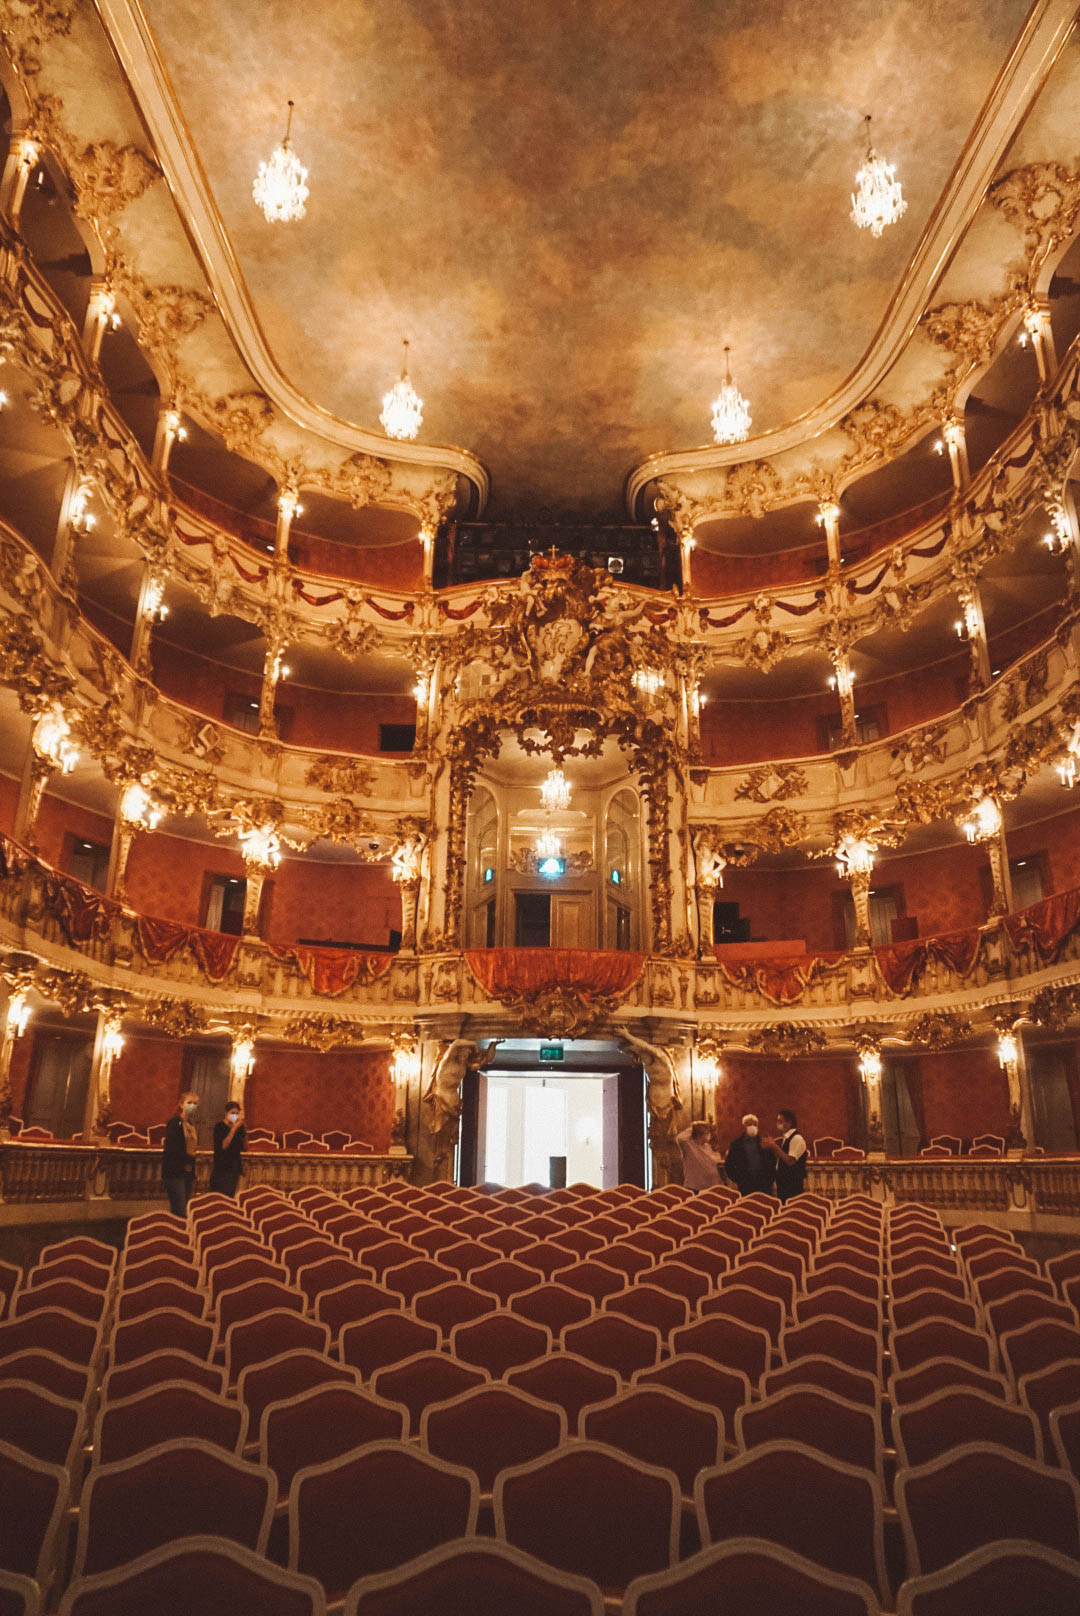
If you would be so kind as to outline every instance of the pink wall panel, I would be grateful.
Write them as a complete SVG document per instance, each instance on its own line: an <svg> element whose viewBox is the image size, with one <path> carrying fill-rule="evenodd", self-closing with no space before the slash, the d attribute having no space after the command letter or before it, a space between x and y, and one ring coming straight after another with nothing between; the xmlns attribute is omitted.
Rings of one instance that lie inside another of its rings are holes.
<svg viewBox="0 0 1080 1616"><path fill-rule="evenodd" d="M827 689L821 695L785 701L708 701L701 715L702 746L706 763L724 765L812 755L823 750L818 718L839 712L837 697Z"/></svg>
<svg viewBox="0 0 1080 1616"><path fill-rule="evenodd" d="M808 868L786 871L747 869L729 869L724 872L724 887L717 897L724 902L738 902L741 916L750 918L752 939L805 939L809 951L830 951L838 946L835 927L836 901L844 890L831 861Z"/></svg>
<svg viewBox="0 0 1080 1616"><path fill-rule="evenodd" d="M958 654L932 666L909 671L894 678L860 681L856 685L856 701L859 709L875 706L884 708L885 733L894 733L955 710L966 697L966 677L970 664L968 653L962 649Z"/></svg>

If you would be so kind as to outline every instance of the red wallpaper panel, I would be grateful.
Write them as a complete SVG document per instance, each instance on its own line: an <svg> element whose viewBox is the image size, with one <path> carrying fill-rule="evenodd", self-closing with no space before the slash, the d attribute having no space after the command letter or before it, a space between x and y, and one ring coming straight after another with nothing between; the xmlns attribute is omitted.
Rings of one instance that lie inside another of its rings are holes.
<svg viewBox="0 0 1080 1616"><path fill-rule="evenodd" d="M244 878L244 865L239 852L226 848L157 833L137 833L129 856L127 889L130 906L142 913L194 925L202 924L202 895L207 875L217 875Z"/></svg>
<svg viewBox="0 0 1080 1616"><path fill-rule="evenodd" d="M263 933L274 942L291 942L302 938L313 941L388 945L390 929L400 929L401 901L388 869L372 865L318 864L286 859L273 877L268 896L264 901Z"/></svg>
<svg viewBox="0 0 1080 1616"><path fill-rule="evenodd" d="M796 1111L800 1130L808 1140L828 1134L853 1142L857 1139L859 1110L858 1075L854 1058L807 1059L787 1063L735 1053L726 1055L717 1094L716 1113L719 1139L724 1149L741 1130L741 1117L751 1111L758 1114L763 1132L773 1133L779 1107Z"/></svg>
<svg viewBox="0 0 1080 1616"><path fill-rule="evenodd" d="M389 1076L389 1055L387 1051L320 1052L257 1049L255 1066L247 1087L245 1108L249 1125L279 1132L288 1127L303 1127L315 1134L342 1129L370 1143L378 1153L389 1149L392 1114L392 1092Z"/></svg>
<svg viewBox="0 0 1080 1616"><path fill-rule="evenodd" d="M710 764L726 765L814 755L823 749L818 720L821 716L840 713L836 695L827 689L820 695L782 701L708 701L701 715L702 744L705 761Z"/></svg>
<svg viewBox="0 0 1080 1616"><path fill-rule="evenodd" d="M0 830L7 835L13 834L20 787L20 779L7 775L0 775Z"/></svg>
<svg viewBox="0 0 1080 1616"><path fill-rule="evenodd" d="M809 951L830 951L837 946L835 931L835 905L844 888L831 862L809 868L786 871L747 869L729 869L724 872L724 885L718 896L722 902L738 902L741 916L750 919L752 939L804 939Z"/></svg>
<svg viewBox="0 0 1080 1616"><path fill-rule="evenodd" d="M1048 874L1047 895L1080 888L1080 806L1044 820L1007 831L1007 838L1010 858L1021 858L1041 851L1047 854Z"/></svg>
<svg viewBox="0 0 1080 1616"><path fill-rule="evenodd" d="M874 870L874 887L899 885L903 890L903 911L917 920L919 937L981 925L987 917L981 870L990 871L986 852L964 841L943 849L919 852L903 857L883 858Z"/></svg>
<svg viewBox="0 0 1080 1616"><path fill-rule="evenodd" d="M42 799L35 824L35 836L42 859L58 868L62 867L65 839L68 834L106 846L111 846L113 823L110 818L99 815L47 793Z"/></svg>
<svg viewBox="0 0 1080 1616"><path fill-rule="evenodd" d="M114 1063L111 1080L112 1120L129 1122L140 1132L152 1124L166 1122L175 1111L182 1085L183 1045L174 1039L125 1035L125 1048Z"/></svg>
<svg viewBox="0 0 1080 1616"><path fill-rule="evenodd" d="M277 698L280 712L279 726L282 737L292 745L329 748L377 755L380 750L379 726L383 724L414 724L416 720L416 701L411 695L377 694L363 692L339 693L316 689L287 681L279 687Z"/></svg>
<svg viewBox="0 0 1080 1616"><path fill-rule="evenodd" d="M951 1133L967 1139L980 1132L1007 1133L1009 1122L1007 1078L999 1066L993 1048L975 1050L924 1054L919 1059L921 1094L926 1141L936 1134Z"/></svg>

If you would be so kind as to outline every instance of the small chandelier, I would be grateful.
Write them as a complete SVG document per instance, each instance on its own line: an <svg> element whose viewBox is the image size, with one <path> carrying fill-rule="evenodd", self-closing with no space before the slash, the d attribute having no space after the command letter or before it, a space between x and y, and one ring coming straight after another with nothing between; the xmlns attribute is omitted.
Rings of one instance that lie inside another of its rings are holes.
<svg viewBox="0 0 1080 1616"><path fill-rule="evenodd" d="M270 824L261 824L239 831L238 836L245 864L268 870L277 868L281 858L281 842L277 833Z"/></svg>
<svg viewBox="0 0 1080 1616"><path fill-rule="evenodd" d="M406 1039L398 1044L393 1052L391 1060L391 1077L395 1084L405 1085L419 1080L422 1070L422 1054L419 1045L412 1040Z"/></svg>
<svg viewBox="0 0 1080 1616"><path fill-rule="evenodd" d="M541 785L540 792L544 808L549 811L561 811L569 808L572 795L571 787L561 767L555 767L548 774Z"/></svg>
<svg viewBox="0 0 1080 1616"><path fill-rule="evenodd" d="M268 162L260 162L252 190L253 198L268 222L289 222L302 219L306 212L306 202L310 193L306 182L308 173L289 146L294 102L290 100L286 133L282 142L274 150Z"/></svg>
<svg viewBox="0 0 1080 1616"><path fill-rule="evenodd" d="M1080 721L1076 721L1065 745L1065 753L1056 765L1061 784L1071 790L1075 786L1078 775L1078 765L1080 765Z"/></svg>
<svg viewBox="0 0 1080 1616"><path fill-rule="evenodd" d="M748 401L739 391L731 376L730 359L730 347L725 345L725 378L718 395L712 405L712 426L716 444L740 443L748 438L752 421Z"/></svg>
<svg viewBox="0 0 1080 1616"><path fill-rule="evenodd" d="M45 761L64 774L70 773L79 758L79 751L72 741L70 725L63 713L57 706L40 716L33 732L32 741L35 752Z"/></svg>
<svg viewBox="0 0 1080 1616"><path fill-rule="evenodd" d="M635 688L649 698L655 698L665 685L665 680L663 672L650 667L635 670L632 679L632 683Z"/></svg>
<svg viewBox="0 0 1080 1616"><path fill-rule="evenodd" d="M870 228L873 238L880 238L886 226L896 223L905 212L907 206L900 183L895 177L895 167L876 155L870 139L870 115L865 115L867 148L864 164L856 174L856 190L852 195L851 221L859 228Z"/></svg>
<svg viewBox="0 0 1080 1616"><path fill-rule="evenodd" d="M561 839L553 829L545 829L538 834L535 846L537 857L541 863L549 859L560 860L562 855Z"/></svg>
<svg viewBox="0 0 1080 1616"><path fill-rule="evenodd" d="M134 781L126 787L121 798L119 811L122 820L128 825L148 831L154 830L164 816L164 808L155 801L140 782Z"/></svg>
<svg viewBox="0 0 1080 1616"><path fill-rule="evenodd" d="M866 1044L860 1047L859 1062L859 1068L862 1078L869 1083L875 1083L881 1080L883 1073L883 1060L880 1051L875 1045Z"/></svg>
<svg viewBox="0 0 1080 1616"><path fill-rule="evenodd" d="M403 359L401 375L396 383L383 397L383 406L379 420L386 434L395 440L411 440L417 437L422 421L423 402L412 387L407 371L408 340L403 338Z"/></svg>
<svg viewBox="0 0 1080 1616"><path fill-rule="evenodd" d="M876 846L873 842L846 834L841 840L836 851L838 873L847 876L862 876L869 877L873 871Z"/></svg>
<svg viewBox="0 0 1080 1616"><path fill-rule="evenodd" d="M125 1046L125 1039L121 1030L121 1020L117 1017L111 1017L104 1025L102 1037L101 1052L103 1061L109 1065L119 1057Z"/></svg>
<svg viewBox="0 0 1080 1616"><path fill-rule="evenodd" d="M1052 553L1063 553L1071 543L1071 529L1068 515L1063 505L1055 501L1048 506L1048 513L1052 528L1043 535L1043 542Z"/></svg>
<svg viewBox="0 0 1080 1616"><path fill-rule="evenodd" d="M999 1033L997 1048L997 1055L999 1063L1003 1070L1017 1064L1019 1060L1019 1046L1017 1038L1013 1032L1005 1030Z"/></svg>
<svg viewBox="0 0 1080 1616"><path fill-rule="evenodd" d="M975 804L969 815L962 819L960 824L969 842L980 843L993 840L1001 831L1003 824L1001 811L996 801L991 797L982 797Z"/></svg>
<svg viewBox="0 0 1080 1616"><path fill-rule="evenodd" d="M164 602L165 588L165 580L160 577L154 577L148 583L144 599L145 616L152 622L161 622L168 616L169 608Z"/></svg>
<svg viewBox="0 0 1080 1616"><path fill-rule="evenodd" d="M24 990L19 990L14 993L9 1001L6 1014L6 1024L13 1037L17 1039L24 1035L32 1013L30 1002Z"/></svg>
<svg viewBox="0 0 1080 1616"><path fill-rule="evenodd" d="M254 1064L254 1041L249 1035L245 1034L236 1038L232 1046L230 1057L230 1071L234 1083L238 1085L243 1083L251 1074Z"/></svg>

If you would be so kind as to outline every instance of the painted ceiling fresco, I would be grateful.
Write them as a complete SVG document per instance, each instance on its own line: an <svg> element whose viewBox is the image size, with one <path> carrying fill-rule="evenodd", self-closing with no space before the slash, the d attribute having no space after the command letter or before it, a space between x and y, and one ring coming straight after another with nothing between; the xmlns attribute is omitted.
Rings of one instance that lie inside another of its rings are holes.
<svg viewBox="0 0 1080 1616"><path fill-rule="evenodd" d="M619 517L624 475L653 452L705 444L726 341L758 430L777 426L819 403L850 373L871 340L1026 14L1024 0L988 0L968 8L930 0L734 0L314 0L142 0L272 351L294 386L335 413L376 430L381 396L398 372L402 336L411 340L411 375L426 404L421 440L468 446L491 468L491 515ZM876 242L847 218L865 111L873 111L876 144L896 165L909 203L906 217ZM288 98L297 101L293 145L310 172L311 197L303 223L268 226L251 200L252 173L280 137Z"/></svg>

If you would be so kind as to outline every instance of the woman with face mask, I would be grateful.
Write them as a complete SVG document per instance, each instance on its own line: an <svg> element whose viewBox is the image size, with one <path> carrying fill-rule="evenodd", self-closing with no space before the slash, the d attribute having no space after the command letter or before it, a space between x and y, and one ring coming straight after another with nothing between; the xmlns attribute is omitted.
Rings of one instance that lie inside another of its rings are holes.
<svg viewBox="0 0 1080 1616"><path fill-rule="evenodd" d="M162 1150L162 1177L172 1212L183 1217L194 1186L197 1135L194 1121L198 1108L198 1096L189 1091L181 1095L176 1112L166 1126Z"/></svg>
<svg viewBox="0 0 1080 1616"><path fill-rule="evenodd" d="M239 1102L230 1100L226 1107L224 1119L215 1125L213 1136L214 1160L209 1187L211 1191L234 1197L242 1171L242 1156L246 1141L243 1112Z"/></svg>

